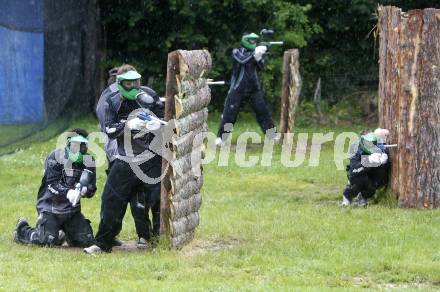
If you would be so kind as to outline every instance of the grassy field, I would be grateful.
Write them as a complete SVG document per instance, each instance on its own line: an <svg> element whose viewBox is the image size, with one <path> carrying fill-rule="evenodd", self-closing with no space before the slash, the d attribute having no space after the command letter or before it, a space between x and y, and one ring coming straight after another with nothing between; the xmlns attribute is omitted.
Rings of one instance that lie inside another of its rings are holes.
<svg viewBox="0 0 440 292"><path fill-rule="evenodd" d="M36 218L35 199L41 178L44 158L55 146L55 138L42 143L36 143L14 154L0 157L0 215L0 290L8 291L19 290L116 290L229 291L242 290L246 291L360 289L411 289L440 290L440 266L439 233L440 211L400 210L392 199L385 198L365 209L355 208L341 209L338 205L346 179L345 171L336 169L333 159L333 143L328 143L322 150L319 167L308 166L308 155L304 165L294 168L286 168L280 162L280 146L276 147L271 167L257 165L251 168L239 168L231 155L229 167L218 166L215 160L204 167L205 180L200 224L195 240L181 251L174 251L161 247L149 252L141 251L115 252L94 257L85 255L78 249L51 249L17 245L12 240L13 230L18 216L26 216L33 224ZM92 199L83 201L83 212L91 221L96 232L99 217L101 191L106 178L103 166L98 171L98 194ZM121 240L136 240L133 221L130 215L125 218ZM235 129L234 136L246 130L259 131L253 119L240 119ZM92 130L97 130L97 122L92 118L84 118L75 122L74 126L82 126ZM321 129L313 128L297 129L298 132L360 131L358 127L344 129ZM262 146L251 145L251 155L261 155ZM210 129L216 131L217 119L211 118Z"/></svg>

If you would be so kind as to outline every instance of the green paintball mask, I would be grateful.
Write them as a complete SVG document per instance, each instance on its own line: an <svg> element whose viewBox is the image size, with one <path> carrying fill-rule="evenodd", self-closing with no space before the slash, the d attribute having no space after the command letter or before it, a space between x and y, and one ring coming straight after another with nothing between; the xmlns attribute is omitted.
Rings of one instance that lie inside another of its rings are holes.
<svg viewBox="0 0 440 292"><path fill-rule="evenodd" d="M246 34L242 36L241 43L241 45L247 49L252 50L253 50L256 48L257 44L256 45L257 40L259 37L258 35L254 33L249 33L251 34Z"/></svg>
<svg viewBox="0 0 440 292"><path fill-rule="evenodd" d="M80 135L69 138L68 137L66 150L69 160L70 160L75 163L82 163L83 161L84 155L87 154L88 146L87 147L88 141L88 140L82 136L81 137Z"/></svg>
<svg viewBox="0 0 440 292"><path fill-rule="evenodd" d="M117 75L117 84L119 91L123 97L129 100L135 100L138 94L141 92L140 87L140 81L141 75L137 72L132 70L127 72L120 75Z"/></svg>
<svg viewBox="0 0 440 292"><path fill-rule="evenodd" d="M361 139L359 144L360 148L364 153L369 155L373 153L380 153L382 152L378 146L377 145L377 136L373 133L369 133L361 136Z"/></svg>

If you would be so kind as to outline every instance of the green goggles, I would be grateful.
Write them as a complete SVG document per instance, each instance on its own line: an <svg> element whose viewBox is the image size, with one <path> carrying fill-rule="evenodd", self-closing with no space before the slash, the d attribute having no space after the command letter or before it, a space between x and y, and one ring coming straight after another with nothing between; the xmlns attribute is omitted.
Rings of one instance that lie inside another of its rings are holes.
<svg viewBox="0 0 440 292"><path fill-rule="evenodd" d="M135 89L139 89L141 85L140 79L136 79L138 80L124 80L120 81L121 86L126 90L128 91L135 88Z"/></svg>

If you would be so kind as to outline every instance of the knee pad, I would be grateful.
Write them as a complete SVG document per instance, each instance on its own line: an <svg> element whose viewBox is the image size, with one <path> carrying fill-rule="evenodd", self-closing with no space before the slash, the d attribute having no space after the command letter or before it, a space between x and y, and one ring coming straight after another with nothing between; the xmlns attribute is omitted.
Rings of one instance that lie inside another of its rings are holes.
<svg viewBox="0 0 440 292"><path fill-rule="evenodd" d="M47 221L47 219L43 217L39 217L37 225L37 230L33 231L30 236L30 241L35 244L40 245L46 245L50 247L57 245L58 241L58 234L53 234L49 233L46 227Z"/></svg>
<svg viewBox="0 0 440 292"><path fill-rule="evenodd" d="M32 233L34 234L31 234L31 242L34 243L51 247L57 245L58 241L58 237L59 236L47 233L46 233L42 236L40 233L39 237L36 233Z"/></svg>

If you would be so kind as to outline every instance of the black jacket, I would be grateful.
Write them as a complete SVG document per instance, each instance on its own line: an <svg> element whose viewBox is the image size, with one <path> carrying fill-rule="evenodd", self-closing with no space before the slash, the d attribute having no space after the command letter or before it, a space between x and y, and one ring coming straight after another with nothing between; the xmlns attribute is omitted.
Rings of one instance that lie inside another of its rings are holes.
<svg viewBox="0 0 440 292"><path fill-rule="evenodd" d="M133 138L139 131L131 131L130 138L132 153L126 153L124 145L124 132L125 124L130 114L146 109L154 113L157 117L162 119L164 115L164 108L163 103L160 102L159 97L155 92L151 90L150 94L142 87L141 89L147 94L135 100L128 100L122 97L119 92L108 97L107 102L108 104L105 108L104 120L105 132L108 135L109 139L116 139L117 141L118 152L119 156L135 156L140 154L149 149L149 144L153 136L150 133L137 138ZM154 93L154 96L150 95Z"/></svg>
<svg viewBox="0 0 440 292"><path fill-rule="evenodd" d="M38 192L37 201L37 209L38 213L45 212L57 214L63 214L76 212L80 211L80 202L74 208L66 197L68 191L75 188L75 186L79 181L82 171L85 169L92 171L94 175L92 182L88 187L85 196L89 197L93 196L96 190L96 171L93 158L89 155L84 155L84 163L73 163L69 160L65 149L60 148L50 153L46 159L45 164L44 175Z"/></svg>
<svg viewBox="0 0 440 292"><path fill-rule="evenodd" d="M261 90L260 79L259 81L258 72L259 70L263 69L265 63L263 59L257 62L254 57L254 51L248 50L242 47L233 49L232 55L233 59L233 68L229 91L238 89L245 92L253 92Z"/></svg>
<svg viewBox="0 0 440 292"><path fill-rule="evenodd" d="M105 120L106 108L108 105L109 100L112 96L117 95L119 91L115 82L103 90L97 104L96 110L96 114L98 118L101 130L101 131L105 133ZM161 104L159 95L152 89L146 86L141 86L141 90L143 91L153 98L158 105L155 105L156 111L159 111L159 108L163 108Z"/></svg>
<svg viewBox="0 0 440 292"><path fill-rule="evenodd" d="M375 167L368 167L369 163L367 161L369 155L364 153L357 144L356 146L356 150L350 158L350 162L348 166L347 165L348 177L349 179L365 175L369 175L373 172L377 172L378 170L382 171L383 170L387 170L389 167L389 158L386 164ZM386 149L385 154L390 155Z"/></svg>
<svg viewBox="0 0 440 292"><path fill-rule="evenodd" d="M96 107L96 114L98 118L101 130L104 133L106 133L105 124L105 119L106 111L108 107L110 98L118 94L119 92L116 82L105 88L103 92L102 92ZM114 161L119 153L116 139L111 139L109 138L105 145L105 150L107 157L110 162ZM141 89L143 91L153 98L157 104L155 106L155 111L163 114L163 106L161 104L158 94L152 89L146 86L142 86ZM160 107L162 110L159 110Z"/></svg>

